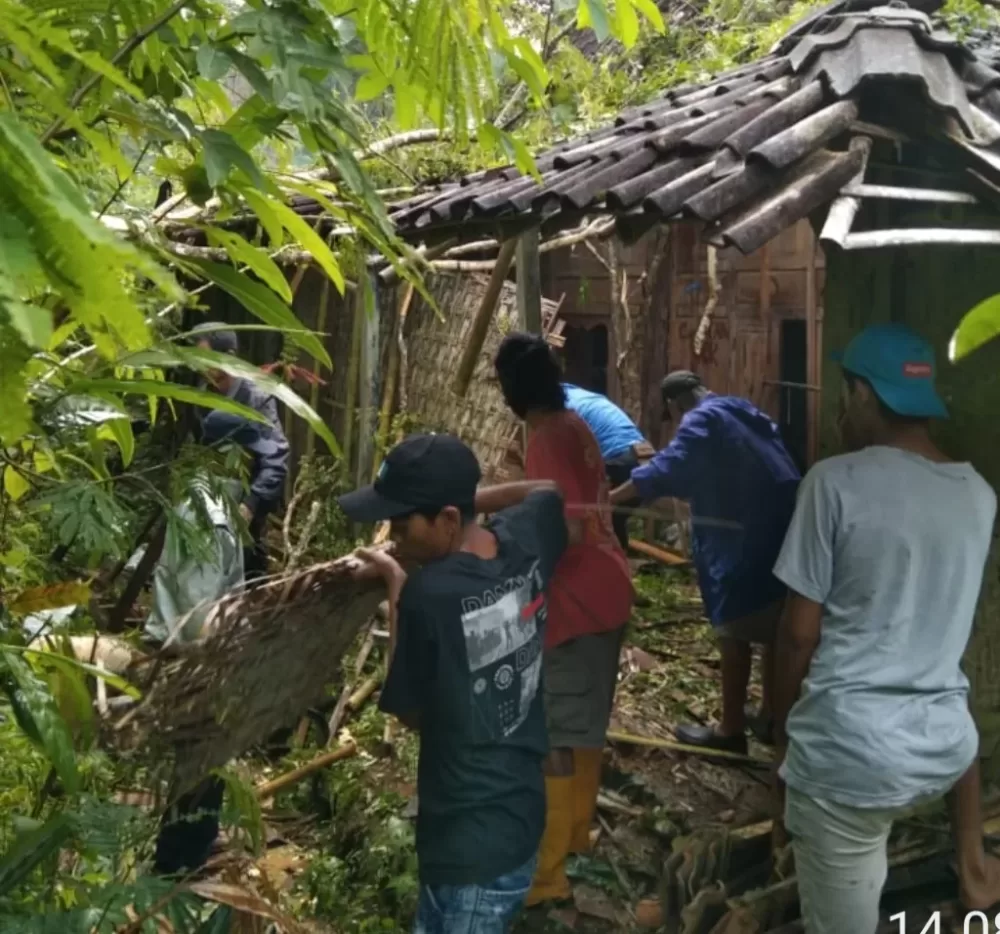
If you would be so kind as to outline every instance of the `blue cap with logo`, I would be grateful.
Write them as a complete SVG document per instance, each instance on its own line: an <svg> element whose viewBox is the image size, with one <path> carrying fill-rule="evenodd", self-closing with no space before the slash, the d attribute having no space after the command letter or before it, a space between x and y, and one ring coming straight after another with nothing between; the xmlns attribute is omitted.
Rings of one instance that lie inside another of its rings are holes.
<svg viewBox="0 0 1000 934"><path fill-rule="evenodd" d="M948 418L948 410L934 386L936 368L934 351L930 344L904 324L891 323L870 326L854 337L843 352L834 354L834 358L847 371L866 380L883 403L892 411L899 415L917 418Z"/></svg>

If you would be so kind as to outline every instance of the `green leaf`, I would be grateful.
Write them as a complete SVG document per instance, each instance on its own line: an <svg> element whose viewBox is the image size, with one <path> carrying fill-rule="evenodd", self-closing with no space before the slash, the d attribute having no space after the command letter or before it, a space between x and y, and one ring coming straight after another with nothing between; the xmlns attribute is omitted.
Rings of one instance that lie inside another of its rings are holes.
<svg viewBox="0 0 1000 934"><path fill-rule="evenodd" d="M236 265L245 265L279 296L283 301L290 304L293 298L290 286L282 271L266 252L255 247L238 234L217 228L206 228L206 235L211 245L223 247Z"/></svg>
<svg viewBox="0 0 1000 934"><path fill-rule="evenodd" d="M47 309L15 301L0 305L0 309L5 307L9 315L14 328L18 330L27 344L37 348L46 348L52 336L52 313Z"/></svg>
<svg viewBox="0 0 1000 934"><path fill-rule="evenodd" d="M251 182L259 187L265 187L264 179L252 157L227 133L217 129L206 129L201 132L205 168L208 184L215 189L224 182L234 168L241 170Z"/></svg>
<svg viewBox="0 0 1000 934"><path fill-rule="evenodd" d="M200 46L195 57L199 73L203 77L212 81L217 81L223 78L229 71L232 66L232 61L226 48L209 44Z"/></svg>
<svg viewBox="0 0 1000 934"><path fill-rule="evenodd" d="M582 29L589 27L593 29L598 38L602 42L611 35L611 30L607 7L604 0L579 0L577 11L577 26Z"/></svg>
<svg viewBox="0 0 1000 934"><path fill-rule="evenodd" d="M27 480L13 466L6 466L3 470L3 488L12 501L16 502L32 489Z"/></svg>
<svg viewBox="0 0 1000 934"><path fill-rule="evenodd" d="M617 36L626 49L630 49L635 44L639 34L639 22L631 0L616 0L615 10L616 14Z"/></svg>
<svg viewBox="0 0 1000 934"><path fill-rule="evenodd" d="M110 686L134 699L140 699L142 695L139 689L120 676L99 667L68 656L36 648L11 646L4 646L5 651L25 654L37 657L45 661L60 664L67 664L76 670L102 680Z"/></svg>
<svg viewBox="0 0 1000 934"><path fill-rule="evenodd" d="M365 102L373 100L383 94L390 83L390 78L379 71L373 70L363 75L357 83L355 91L355 99L360 102Z"/></svg>
<svg viewBox="0 0 1000 934"><path fill-rule="evenodd" d="M290 307L286 304L268 287L254 281L229 266L202 259L193 259L184 261L199 272L204 278L213 282L236 299L251 313L266 324L286 332L290 341L301 347L328 368L332 366L330 358L320 339L313 333L305 329Z"/></svg>
<svg viewBox="0 0 1000 934"><path fill-rule="evenodd" d="M322 239L308 223L285 204L275 199L267 199L255 192L247 190L243 192L248 202L258 215L260 202L265 201L281 222L283 228L311 254L342 295L345 291L346 285L344 277L335 257Z"/></svg>
<svg viewBox="0 0 1000 934"><path fill-rule="evenodd" d="M135 449L135 438L129 419L124 417L111 419L103 424L98 430L99 437L112 439L117 445L121 453L123 467L128 467L133 460Z"/></svg>
<svg viewBox="0 0 1000 934"><path fill-rule="evenodd" d="M948 354L951 362L957 362L1000 335L1000 293L986 299L977 305L962 318L949 343Z"/></svg>
<svg viewBox="0 0 1000 934"><path fill-rule="evenodd" d="M632 0L633 5L638 11L652 26L659 33L664 33L666 29L662 14L658 6L651 0Z"/></svg>
<svg viewBox="0 0 1000 934"><path fill-rule="evenodd" d="M75 754L69 729L60 714L48 689L21 657L10 651L8 646L0 646L0 652L4 657L2 685L7 694L19 726L46 754L52 766L68 791L74 792L78 785Z"/></svg>
<svg viewBox="0 0 1000 934"><path fill-rule="evenodd" d="M22 884L38 866L56 854L73 834L75 824L69 815L62 813L49 819L45 824L24 834L20 834L0 860L0 898L8 898L18 886Z"/></svg>
<svg viewBox="0 0 1000 934"><path fill-rule="evenodd" d="M71 394L89 394L98 392L140 395L172 399L210 409L229 412L257 422L266 422L266 417L252 409L235 402L221 394L168 382L152 380L85 379L72 384L67 391Z"/></svg>

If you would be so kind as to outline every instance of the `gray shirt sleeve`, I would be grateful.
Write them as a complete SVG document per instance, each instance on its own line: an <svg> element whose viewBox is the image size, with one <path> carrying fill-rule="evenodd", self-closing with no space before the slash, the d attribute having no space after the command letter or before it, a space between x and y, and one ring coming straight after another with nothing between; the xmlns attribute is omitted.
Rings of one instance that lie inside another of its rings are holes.
<svg viewBox="0 0 1000 934"><path fill-rule="evenodd" d="M795 511L774 570L774 575L791 590L817 603L824 603L829 595L832 587L834 547L839 511L839 501L828 471L821 466L807 473L800 487Z"/></svg>

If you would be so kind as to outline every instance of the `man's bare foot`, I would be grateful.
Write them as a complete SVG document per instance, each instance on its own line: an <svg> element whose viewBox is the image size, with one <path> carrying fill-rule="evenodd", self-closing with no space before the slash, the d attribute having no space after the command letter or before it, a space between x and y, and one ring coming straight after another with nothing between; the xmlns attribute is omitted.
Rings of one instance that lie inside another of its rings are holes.
<svg viewBox="0 0 1000 934"><path fill-rule="evenodd" d="M967 868L959 867L959 891L961 904L966 911L985 910L1000 901L1000 858L987 853L982 858L982 862L976 861L977 865Z"/></svg>

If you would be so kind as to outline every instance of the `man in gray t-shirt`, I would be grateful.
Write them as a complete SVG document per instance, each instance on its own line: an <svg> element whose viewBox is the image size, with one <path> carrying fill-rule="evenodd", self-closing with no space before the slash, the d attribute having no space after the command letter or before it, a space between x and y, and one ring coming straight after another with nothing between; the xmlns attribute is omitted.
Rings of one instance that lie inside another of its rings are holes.
<svg viewBox="0 0 1000 934"><path fill-rule="evenodd" d="M783 815L793 843L806 934L875 934L879 899L887 873L886 845L893 820L915 804L955 791L952 814L965 907L986 908L1000 895L1000 867L983 854L979 816L978 735L967 704L968 682L959 665L968 641L992 534L997 502L993 490L969 464L952 462L933 445L928 432L929 419L948 417L934 386L934 357L932 347L903 325L878 325L855 337L841 359L845 377L841 427L848 453L816 464L806 478L774 573L791 591L777 640L775 704L779 738L780 790L787 784Z"/></svg>

